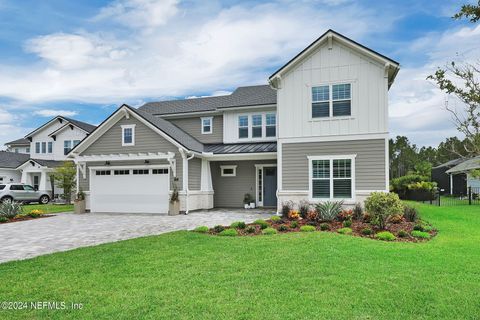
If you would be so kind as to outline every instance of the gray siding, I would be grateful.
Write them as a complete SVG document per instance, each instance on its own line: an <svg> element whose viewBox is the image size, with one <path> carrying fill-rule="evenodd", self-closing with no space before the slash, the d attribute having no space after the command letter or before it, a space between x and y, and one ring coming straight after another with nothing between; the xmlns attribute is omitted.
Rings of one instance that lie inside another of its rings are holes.
<svg viewBox="0 0 480 320"><path fill-rule="evenodd" d="M201 117L197 117L177 119L166 119L174 124L202 143L223 143L223 115L214 115L213 118L213 132L210 134L201 134Z"/></svg>
<svg viewBox="0 0 480 320"><path fill-rule="evenodd" d="M265 160L261 161L227 161L211 162L212 181L214 192L214 207L243 207L243 201L245 193L250 193L255 200L256 198L255 164L268 163L276 163L276 160ZM236 177L221 177L220 165L237 165L236 173Z"/></svg>
<svg viewBox="0 0 480 320"><path fill-rule="evenodd" d="M376 139L374 140L363 140L320 142L298 143L290 143L282 144L282 167L283 175L282 182L283 186L282 190L309 190L309 184L308 177L309 175L309 166L307 156L338 155L356 154L355 165L356 183L355 190L384 190L386 185L385 166L385 139Z"/></svg>
<svg viewBox="0 0 480 320"><path fill-rule="evenodd" d="M188 169L189 189L192 190L200 190L201 188L201 166L202 160L199 158L194 158L188 161Z"/></svg>
<svg viewBox="0 0 480 320"><path fill-rule="evenodd" d="M177 177L179 178L177 185L181 191L182 184L182 170L183 164L182 159L177 147L154 131L135 118L131 117L129 119L123 118L114 125L106 132L101 136L80 155L116 154L121 153L160 152L164 153L171 152L175 153ZM122 146L122 138L121 125L126 125L129 124L135 124L135 146ZM83 182L80 178L80 184L84 191L88 191L88 180ZM119 162L112 162L111 165L123 165ZM132 164L131 162L126 164Z"/></svg>

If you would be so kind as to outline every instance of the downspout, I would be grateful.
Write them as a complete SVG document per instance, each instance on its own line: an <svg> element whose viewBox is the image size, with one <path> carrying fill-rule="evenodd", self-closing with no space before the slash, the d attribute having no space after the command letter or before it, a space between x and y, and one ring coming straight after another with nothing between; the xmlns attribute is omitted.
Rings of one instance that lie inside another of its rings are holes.
<svg viewBox="0 0 480 320"><path fill-rule="evenodd" d="M182 182L185 193L186 208L185 212L186 216L189 212L189 188L188 181L189 183L188 170L188 161L194 158L194 153L188 151L181 148L179 148L179 151L182 157L183 161L183 177ZM190 156L187 155L190 153Z"/></svg>

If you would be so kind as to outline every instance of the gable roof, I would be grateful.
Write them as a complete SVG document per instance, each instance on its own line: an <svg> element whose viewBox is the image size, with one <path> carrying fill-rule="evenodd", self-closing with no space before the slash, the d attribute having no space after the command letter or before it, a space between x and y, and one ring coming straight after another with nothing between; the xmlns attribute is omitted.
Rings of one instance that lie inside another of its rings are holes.
<svg viewBox="0 0 480 320"><path fill-rule="evenodd" d="M163 115L183 113L198 112L217 111L218 109L238 107L253 106L276 104L277 98L275 90L268 85L257 85L253 86L238 87L234 92L229 95L176 100L153 102L146 103L138 109L140 110L155 115Z"/></svg>
<svg viewBox="0 0 480 320"><path fill-rule="evenodd" d="M9 168L14 169L18 167L20 165L25 162L30 158L30 154L25 154L10 152L4 151L0 151L0 168Z"/></svg>
<svg viewBox="0 0 480 320"><path fill-rule="evenodd" d="M23 138L28 138L49 125L60 118L62 121L69 122L89 133L93 131L96 127L92 125L85 122L80 121L65 117L61 116L56 116L49 121L44 124L28 134Z"/></svg>
<svg viewBox="0 0 480 320"><path fill-rule="evenodd" d="M131 113L160 131L185 149L201 153L204 149L204 145L172 123L164 119L155 116L149 113L134 108L126 104L123 104L97 127L92 131L90 135L86 137L76 146L69 152L69 156L77 150L85 145L85 143L93 139L97 139L94 135L101 130L116 115L123 110L127 109ZM85 147L88 148L89 144Z"/></svg>
<svg viewBox="0 0 480 320"><path fill-rule="evenodd" d="M28 139L24 138L21 138L19 139L5 143L4 145L28 145L28 146L30 145L30 141Z"/></svg>
<svg viewBox="0 0 480 320"><path fill-rule="evenodd" d="M462 158L458 158L458 159L451 160L439 165L432 168L433 169L441 168L445 167L450 168L455 166L469 159Z"/></svg>
<svg viewBox="0 0 480 320"><path fill-rule="evenodd" d="M269 83L274 84L274 79L280 75L285 72L293 65L318 48L324 41L328 41L329 38L333 38L351 46L356 49L377 59L385 63L393 66L392 70L389 70L389 88L399 70L399 62L385 56L343 35L331 29L329 29L323 34L285 64L272 74L269 78Z"/></svg>
<svg viewBox="0 0 480 320"><path fill-rule="evenodd" d="M480 156L478 156L464 161L446 171L446 173L456 173L467 172L471 170L480 169Z"/></svg>

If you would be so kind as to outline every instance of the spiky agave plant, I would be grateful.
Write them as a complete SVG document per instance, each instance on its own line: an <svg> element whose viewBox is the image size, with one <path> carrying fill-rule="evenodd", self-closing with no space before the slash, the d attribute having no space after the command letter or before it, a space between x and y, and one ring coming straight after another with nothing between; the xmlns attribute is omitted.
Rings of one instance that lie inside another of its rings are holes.
<svg viewBox="0 0 480 320"><path fill-rule="evenodd" d="M318 215L318 219L321 221L333 221L342 210L343 201L327 201L316 204L316 207L315 205Z"/></svg>
<svg viewBox="0 0 480 320"><path fill-rule="evenodd" d="M11 219L18 215L22 213L22 207L21 203L15 202L11 201L13 202L4 202L0 204L0 216L2 216L8 219Z"/></svg>

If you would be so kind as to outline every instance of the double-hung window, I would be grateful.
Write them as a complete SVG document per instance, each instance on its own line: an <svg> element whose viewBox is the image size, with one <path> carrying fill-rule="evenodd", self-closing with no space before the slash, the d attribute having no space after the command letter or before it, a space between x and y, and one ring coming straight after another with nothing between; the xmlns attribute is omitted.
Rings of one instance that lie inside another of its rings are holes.
<svg viewBox="0 0 480 320"><path fill-rule="evenodd" d="M345 84L341 84L325 85L312 87L312 118L323 118L343 116L351 116L351 86L350 82Z"/></svg>
<svg viewBox="0 0 480 320"><path fill-rule="evenodd" d="M48 149L47 151L50 155L53 151L53 142L49 141L47 145Z"/></svg>
<svg viewBox="0 0 480 320"><path fill-rule="evenodd" d="M260 114L256 115L252 115L252 138L261 138L262 136L262 115Z"/></svg>
<svg viewBox="0 0 480 320"><path fill-rule="evenodd" d="M239 116L238 119L238 135L239 139L249 138L248 137L249 135L248 130L249 132L248 116L244 115L246 116Z"/></svg>
<svg viewBox="0 0 480 320"><path fill-rule="evenodd" d="M201 133L204 134L210 134L213 132L212 127L212 117L202 117L201 120Z"/></svg>
<svg viewBox="0 0 480 320"><path fill-rule="evenodd" d="M266 137L275 137L276 135L276 114L266 114Z"/></svg>
<svg viewBox="0 0 480 320"><path fill-rule="evenodd" d="M123 125L121 126L122 130L122 146L131 146L135 145L135 125Z"/></svg>
<svg viewBox="0 0 480 320"><path fill-rule="evenodd" d="M309 157L310 167L310 196L313 200L318 199L353 199L354 187L353 183L354 173L354 156L341 156L323 157Z"/></svg>
<svg viewBox="0 0 480 320"><path fill-rule="evenodd" d="M64 155L67 155L70 151L72 148L72 141L70 140L64 140Z"/></svg>
<svg viewBox="0 0 480 320"><path fill-rule="evenodd" d="M39 154L41 151L40 146L40 142L36 142L35 145L35 153Z"/></svg>
<svg viewBox="0 0 480 320"><path fill-rule="evenodd" d="M48 153L47 152L47 146L46 142L41 142L42 150L42 154Z"/></svg>

